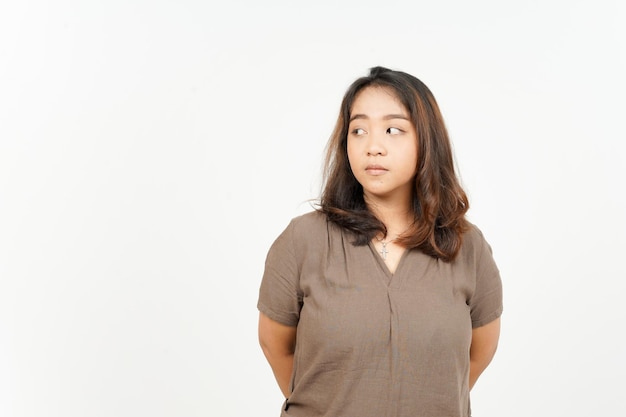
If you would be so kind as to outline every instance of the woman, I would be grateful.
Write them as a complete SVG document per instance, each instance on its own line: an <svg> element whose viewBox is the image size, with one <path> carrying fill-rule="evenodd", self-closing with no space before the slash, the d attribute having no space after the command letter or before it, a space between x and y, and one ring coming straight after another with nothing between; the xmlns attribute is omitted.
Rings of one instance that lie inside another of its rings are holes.
<svg viewBox="0 0 626 417"><path fill-rule="evenodd" d="M328 145L324 188L318 209L293 219L268 252L259 298L259 338L262 349L286 398L281 416L386 417L395 416L470 416L469 391L494 356L499 338L502 303L501 280L489 246L478 229L467 221L468 200L455 174L451 146L440 110L431 92L420 80L403 72L374 67L368 76L357 79L345 93L337 123Z"/></svg>

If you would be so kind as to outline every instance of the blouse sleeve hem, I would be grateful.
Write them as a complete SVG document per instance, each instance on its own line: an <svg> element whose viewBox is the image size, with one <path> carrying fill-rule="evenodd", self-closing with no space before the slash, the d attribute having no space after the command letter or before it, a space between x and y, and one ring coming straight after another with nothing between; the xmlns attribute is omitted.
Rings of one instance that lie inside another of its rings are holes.
<svg viewBox="0 0 626 417"><path fill-rule="evenodd" d="M292 314L288 314L276 312L272 310L260 302L259 302L257 306L258 310L262 313L271 319L279 323L290 327L294 327L298 325L298 320L294 318Z"/></svg>
<svg viewBox="0 0 626 417"><path fill-rule="evenodd" d="M481 327L488 324L497 319L501 316L503 311L503 307L500 307L500 308L491 314L482 318L475 320L472 321L472 329L476 328Z"/></svg>

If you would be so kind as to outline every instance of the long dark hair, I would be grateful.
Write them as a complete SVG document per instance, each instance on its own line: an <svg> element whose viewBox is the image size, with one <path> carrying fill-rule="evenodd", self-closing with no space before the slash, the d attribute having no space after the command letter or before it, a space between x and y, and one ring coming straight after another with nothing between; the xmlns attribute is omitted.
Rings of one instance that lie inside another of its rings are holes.
<svg viewBox="0 0 626 417"><path fill-rule="evenodd" d="M444 261L453 261L460 248L463 234L469 226L465 216L470 204L456 176L450 140L439 108L433 95L426 85L412 75L378 66L371 68L369 74L354 81L345 93L336 125L328 143L325 164L323 188L318 210L326 214L329 220L354 233L354 245L365 245L379 233L387 234L386 226L366 207L362 187L352 173L347 154L347 137L351 110L356 97L364 89L371 86L382 87L392 91L407 110L418 134L418 159L412 199L413 225L395 241L409 248L416 248L431 256Z"/></svg>

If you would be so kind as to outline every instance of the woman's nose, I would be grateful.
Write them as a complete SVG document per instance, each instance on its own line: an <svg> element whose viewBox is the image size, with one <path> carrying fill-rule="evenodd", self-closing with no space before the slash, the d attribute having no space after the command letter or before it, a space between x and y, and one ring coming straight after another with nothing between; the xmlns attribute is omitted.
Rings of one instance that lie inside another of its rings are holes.
<svg viewBox="0 0 626 417"><path fill-rule="evenodd" d="M382 155L386 155L386 150L384 146L383 141L384 135L379 134L375 135L371 135L369 139L367 148L367 152L368 156Z"/></svg>

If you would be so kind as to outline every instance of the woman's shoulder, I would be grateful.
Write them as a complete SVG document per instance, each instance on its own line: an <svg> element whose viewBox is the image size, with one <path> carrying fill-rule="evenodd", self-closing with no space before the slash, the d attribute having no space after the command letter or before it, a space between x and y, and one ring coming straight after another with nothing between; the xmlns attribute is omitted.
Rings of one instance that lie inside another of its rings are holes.
<svg viewBox="0 0 626 417"><path fill-rule="evenodd" d="M317 211L311 211L291 218L287 226L274 242L269 253L291 253L297 255L301 255L307 253L312 248L319 247L321 243L327 241L329 231L327 218L325 214Z"/></svg>
<svg viewBox="0 0 626 417"><path fill-rule="evenodd" d="M327 233L327 226L328 222L325 214L318 211L311 211L291 218L287 225L279 236L277 240L287 240L292 244L305 243L315 237L323 235Z"/></svg>
<svg viewBox="0 0 626 417"><path fill-rule="evenodd" d="M309 212L302 214L292 218L290 222L290 227L299 231L303 231L305 230L311 232L326 230L327 224L327 217L324 213L314 210Z"/></svg>
<svg viewBox="0 0 626 417"><path fill-rule="evenodd" d="M491 248L482 231L476 224L468 221L468 228L462 238L462 242L461 251L464 258L473 258L477 256L480 257L484 250L491 252Z"/></svg>
<svg viewBox="0 0 626 417"><path fill-rule="evenodd" d="M484 236L482 231L477 225L473 223L468 221L468 228L463 236L464 242L473 243L478 242L484 239Z"/></svg>

